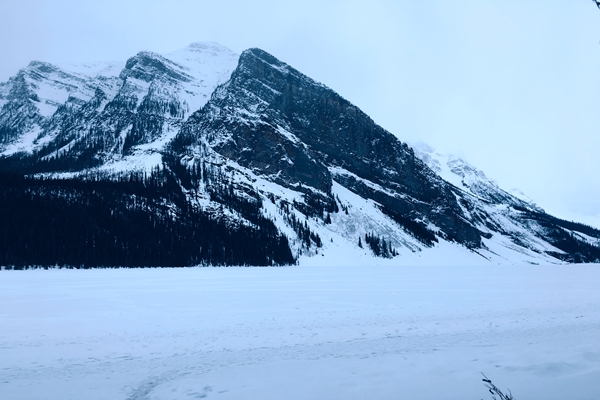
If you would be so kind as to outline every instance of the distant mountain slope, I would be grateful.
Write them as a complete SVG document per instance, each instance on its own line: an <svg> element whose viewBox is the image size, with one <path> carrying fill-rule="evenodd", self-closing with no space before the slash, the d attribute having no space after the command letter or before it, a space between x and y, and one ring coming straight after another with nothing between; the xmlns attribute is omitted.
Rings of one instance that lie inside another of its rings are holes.
<svg viewBox="0 0 600 400"><path fill-rule="evenodd" d="M429 146L423 143L413 145L416 155L448 182L483 201L483 205L487 204L488 214L496 215L495 221L497 225L491 230L500 230L503 235L511 237L511 241L525 247L530 247L540 252L550 252L555 257L571 261L581 262L598 256L596 248L600 243L597 229L585 225L562 220L551 216L521 193L509 193L502 189L482 172L458 157L437 152ZM540 240L552 244L565 252L557 252L532 244ZM591 245L588 250L580 249L578 244L579 240Z"/></svg>
<svg viewBox="0 0 600 400"><path fill-rule="evenodd" d="M61 263L88 266L111 265L279 264L408 263L486 263L591 262L600 261L600 230L551 217L533 203L505 192L478 170L456 157L443 157L425 148L414 149L396 138L341 96L260 49L249 49L238 57L218 44L197 44L165 56L143 51L123 63L64 68L34 62L0 87L0 169L4 175L1 190L6 199L2 211L9 222L0 224L4 238L21 229L26 230L0 247L0 263L14 266ZM57 234L50 242L34 232L46 232L49 224ZM82 218L86 210L111 218L99 220ZM39 257L28 256L28 246L34 246ZM47 212L64 216L48 221ZM144 229L122 229L129 223Z"/></svg>
<svg viewBox="0 0 600 400"><path fill-rule="evenodd" d="M483 171L479 170L460 158L453 155L439 153L425 143L421 142L416 144L411 144L417 156L442 178L457 187L481 199L491 203L500 204L510 204L528 208L533 207L540 211L544 211L523 195L517 196L504 190L497 185L497 183L487 177Z"/></svg>

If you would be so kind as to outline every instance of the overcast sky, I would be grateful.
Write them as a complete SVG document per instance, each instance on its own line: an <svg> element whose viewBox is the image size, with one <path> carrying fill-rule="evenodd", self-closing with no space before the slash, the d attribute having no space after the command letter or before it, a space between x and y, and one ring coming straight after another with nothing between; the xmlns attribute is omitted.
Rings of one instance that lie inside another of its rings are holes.
<svg viewBox="0 0 600 400"><path fill-rule="evenodd" d="M457 154L484 171L505 189L518 188L548 211L567 218L600 225L600 11L591 0L435 0L303 1L151 0L0 0L0 81L5 81L30 61L78 62L124 60L145 49L165 54L197 41L215 41L239 53L252 46L261 48L335 90L405 142L423 141L442 151Z"/></svg>

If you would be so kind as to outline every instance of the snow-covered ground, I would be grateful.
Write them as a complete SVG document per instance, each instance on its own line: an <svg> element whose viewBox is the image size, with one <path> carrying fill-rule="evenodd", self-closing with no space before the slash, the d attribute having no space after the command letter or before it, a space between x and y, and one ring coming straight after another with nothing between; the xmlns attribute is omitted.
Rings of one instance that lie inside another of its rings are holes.
<svg viewBox="0 0 600 400"><path fill-rule="evenodd" d="M600 388L600 265L522 266L491 266L479 267L419 267L397 266L341 267L223 268L0 271L0 400L55 399L274 399L491 399L481 381L481 371L502 389L510 388L517 399L598 399Z"/></svg>

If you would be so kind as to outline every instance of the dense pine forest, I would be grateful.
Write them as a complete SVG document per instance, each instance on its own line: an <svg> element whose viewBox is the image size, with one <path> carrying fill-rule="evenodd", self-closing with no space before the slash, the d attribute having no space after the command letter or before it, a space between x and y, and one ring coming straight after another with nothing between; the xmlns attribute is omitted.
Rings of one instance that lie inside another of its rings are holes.
<svg viewBox="0 0 600 400"><path fill-rule="evenodd" d="M218 265L278 265L295 263L286 237L280 234L272 222L261 215L259 199L253 201L237 196L226 184L207 174L205 179L211 179L211 199L243 216L248 224L233 224L221 215L208 212L187 202L179 179L169 167L154 170L151 174L132 173L111 179L98 175L65 180L59 179L29 178L3 172L0 179L0 265L18 269L31 266L114 267L174 266L179 267L203 264Z"/></svg>

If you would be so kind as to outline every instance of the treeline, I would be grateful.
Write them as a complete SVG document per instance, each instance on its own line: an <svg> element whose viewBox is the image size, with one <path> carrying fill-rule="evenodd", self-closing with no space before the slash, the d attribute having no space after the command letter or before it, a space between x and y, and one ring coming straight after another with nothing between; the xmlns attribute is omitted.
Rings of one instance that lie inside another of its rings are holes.
<svg viewBox="0 0 600 400"><path fill-rule="evenodd" d="M585 224L561 219L548 214L542 213L518 206L512 206L517 210L522 212L525 218L538 221L546 225L550 224L553 225L557 225L566 229L579 232L595 238L600 239L600 230Z"/></svg>
<svg viewBox="0 0 600 400"><path fill-rule="evenodd" d="M600 262L600 247L596 246L576 237L570 232L566 231L560 227L553 225L546 220L537 220L544 226L545 230L544 238L554 246L568 254L563 254L551 251L550 255L570 263Z"/></svg>
<svg viewBox="0 0 600 400"><path fill-rule="evenodd" d="M550 252L546 252L550 255L561 260L571 263L595 263L600 262L600 247L589 244L579 239L575 238L572 234L559 229L553 229L545 239L549 241L552 245L566 253Z"/></svg>
<svg viewBox="0 0 600 400"><path fill-rule="evenodd" d="M386 258L392 258L398 255L396 249L392 247L391 242L377 236L372 233L366 233L364 237L365 242L373 252L376 256ZM359 236L358 246L363 248L362 239Z"/></svg>
<svg viewBox="0 0 600 400"><path fill-rule="evenodd" d="M248 207L240 211L251 219L253 226L229 223L224 219L211 215L188 204L175 176L167 169L159 169L150 174L128 174L110 181L97 176L89 176L84 179L59 180L55 179L31 179L0 172L0 265L15 268L61 265L84 268L97 267L187 266L200 264L221 265L278 265L295 263L286 237L280 234L273 223ZM243 204L245 200L234 200L234 195L229 193L223 202Z"/></svg>
<svg viewBox="0 0 600 400"><path fill-rule="evenodd" d="M320 237L317 233L311 231L306 220L303 223L297 218L293 212L292 213L284 214L284 221L296 232L297 236L301 241L304 247L310 249L313 244L318 248L322 247L323 243Z"/></svg>

